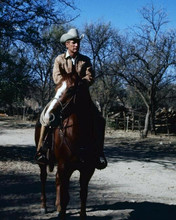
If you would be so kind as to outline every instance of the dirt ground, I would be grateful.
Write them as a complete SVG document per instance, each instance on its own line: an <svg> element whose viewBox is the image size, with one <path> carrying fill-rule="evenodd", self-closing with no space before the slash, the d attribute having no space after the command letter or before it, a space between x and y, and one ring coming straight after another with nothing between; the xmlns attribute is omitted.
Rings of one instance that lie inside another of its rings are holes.
<svg viewBox="0 0 176 220"><path fill-rule="evenodd" d="M107 131L105 142L105 150L108 161L108 167L104 170L96 170L89 184L89 193L87 207L88 220L108 220L112 219L119 220L176 220L176 137L160 136L150 136L146 139L139 139L139 133L118 131ZM55 200L55 171L48 174L47 188L46 186L47 196L48 212L44 215L40 215L40 189L39 168L34 159L35 150L34 137L34 124L30 122L24 123L18 121L14 121L9 118L0 118L0 220L17 219L57 219L57 215L54 204ZM75 172L71 178L70 189L70 195L71 199L68 208L68 219L79 219L79 173Z"/></svg>

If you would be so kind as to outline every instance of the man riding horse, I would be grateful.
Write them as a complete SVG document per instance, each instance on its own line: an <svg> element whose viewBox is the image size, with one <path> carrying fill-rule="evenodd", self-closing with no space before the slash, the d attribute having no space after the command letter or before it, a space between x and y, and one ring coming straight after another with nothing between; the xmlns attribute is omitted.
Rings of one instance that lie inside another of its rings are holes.
<svg viewBox="0 0 176 220"><path fill-rule="evenodd" d="M60 42L65 45L67 50L66 53L60 55L56 57L54 64L53 73L53 79L55 84L58 85L63 78L64 74L77 74L80 79L78 93L77 97L83 107L79 112L78 116L80 125L80 130L82 133L83 141L86 133L82 131L86 130L85 126L89 125L89 118L92 122L93 136L95 137L95 141L94 146L95 144L96 160L96 169L103 169L107 166L107 162L103 152L104 145L105 119L101 115L97 108L93 102L90 96L89 90L89 86L92 85L94 78L94 72L89 58L79 53L80 46L80 42L84 35L79 36L78 30L73 28L66 33L61 36ZM42 149L45 135L44 135L46 127L50 126L51 113L50 113L53 107L53 101L47 105L47 110L41 114L40 121L42 125L39 143L38 144L36 158L37 163L41 163L46 160L46 150L45 153ZM86 116L88 118L86 123L82 122ZM85 115L83 111L87 111L89 116ZM58 93L62 93L62 89L61 87Z"/></svg>

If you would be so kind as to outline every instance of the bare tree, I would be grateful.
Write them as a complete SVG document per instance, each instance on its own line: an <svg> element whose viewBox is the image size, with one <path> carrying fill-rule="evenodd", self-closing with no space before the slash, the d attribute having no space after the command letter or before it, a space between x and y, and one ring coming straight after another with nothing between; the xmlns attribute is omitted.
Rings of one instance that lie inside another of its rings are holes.
<svg viewBox="0 0 176 220"><path fill-rule="evenodd" d="M33 71L35 74L36 86L35 84L36 89L35 98L39 103L42 107L44 107L54 94L55 88L52 77L52 73L54 60L58 53L62 53L65 49L63 45L58 42L61 36L65 31L63 27L60 27L54 26L49 30L51 31L45 31L45 33L43 33L43 44L38 48L32 47L31 52L32 55Z"/></svg>
<svg viewBox="0 0 176 220"><path fill-rule="evenodd" d="M100 77L105 74L106 68L106 64L112 55L111 52L112 51L111 42L113 37L114 31L111 26L110 23L106 24L101 22L96 22L98 23L90 24L86 24L84 30L86 37L85 42L86 40L85 46L87 50L86 52L92 57L93 66L96 72L96 78Z"/></svg>
<svg viewBox="0 0 176 220"><path fill-rule="evenodd" d="M113 66L115 72L124 79L125 79L128 84L134 87L136 92L140 95L142 99L145 104L147 110L145 122L145 126L143 135L146 137L149 129L149 123L152 131L155 131L155 125L154 121L155 115L155 111L158 104L163 98L167 96L167 93L163 93L164 89L169 85L175 76L172 71L176 62L176 43L175 39L176 35L176 32L172 30L168 30L164 29L164 25L167 24L167 16L163 10L157 10L152 4L151 8L143 7L141 13L144 19L145 23L141 25L136 28L131 42L128 43L126 47L124 45L118 48L117 52L118 58L122 60L123 65L121 66L118 65L119 63ZM158 95L162 92L162 96Z"/></svg>
<svg viewBox="0 0 176 220"><path fill-rule="evenodd" d="M111 71L109 68L109 62L111 62L113 55L113 42L115 38L118 34L117 30L113 29L109 23L107 24L100 22L92 24L85 24L85 29L86 39L85 37L84 51L86 48L86 53L89 54L92 59L94 69L96 74L94 86L92 88L91 92L93 97L104 117L108 117L107 116L110 110L115 103L119 102L119 97L124 93L119 93L122 89L121 81L118 76L111 75Z"/></svg>

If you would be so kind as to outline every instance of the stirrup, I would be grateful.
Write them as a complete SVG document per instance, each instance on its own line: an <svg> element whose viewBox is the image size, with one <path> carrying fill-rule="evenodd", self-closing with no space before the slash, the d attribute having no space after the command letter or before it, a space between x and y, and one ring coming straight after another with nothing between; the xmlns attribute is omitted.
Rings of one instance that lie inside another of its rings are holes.
<svg viewBox="0 0 176 220"><path fill-rule="evenodd" d="M49 161L48 160L46 156L46 154L45 154L40 151L38 151L35 156L35 161L36 159L37 164L46 165L47 165Z"/></svg>

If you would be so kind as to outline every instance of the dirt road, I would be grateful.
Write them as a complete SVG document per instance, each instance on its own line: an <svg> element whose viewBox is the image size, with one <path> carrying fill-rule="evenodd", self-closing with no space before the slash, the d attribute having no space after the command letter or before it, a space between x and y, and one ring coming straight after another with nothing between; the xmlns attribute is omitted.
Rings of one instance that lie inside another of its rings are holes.
<svg viewBox="0 0 176 220"><path fill-rule="evenodd" d="M97 170L90 182L87 208L88 220L112 219L121 220L176 220L176 138L166 137L150 137L141 141L138 133L117 131L111 133L107 132L106 136L105 145L106 153L109 163L106 169L101 171ZM34 127L29 123L11 123L6 119L0 121L0 220L11 219L57 219L57 216L54 205L55 199L55 171L48 174L47 189L47 196L48 212L45 216L40 214L40 192L39 169L33 158L35 153L34 138ZM79 219L79 184L78 186L79 173L75 172L71 179L70 190L71 199L68 208L68 219Z"/></svg>

